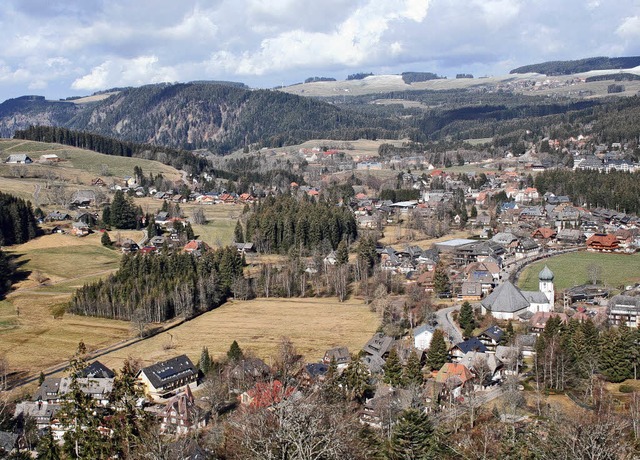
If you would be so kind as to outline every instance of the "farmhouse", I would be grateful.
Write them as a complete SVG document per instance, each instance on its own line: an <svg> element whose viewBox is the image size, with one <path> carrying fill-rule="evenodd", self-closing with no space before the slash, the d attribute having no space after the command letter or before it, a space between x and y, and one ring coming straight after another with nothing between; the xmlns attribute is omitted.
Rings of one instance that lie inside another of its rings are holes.
<svg viewBox="0 0 640 460"><path fill-rule="evenodd" d="M608 252L615 251L619 248L619 244L618 240L615 235L611 234L604 234L596 233L587 239L586 243L588 249L593 251Z"/></svg>
<svg viewBox="0 0 640 460"><path fill-rule="evenodd" d="M151 365L140 370L136 376L146 395L153 400L161 400L173 395L177 389L187 386L195 387L197 383L198 371L189 358L185 355L182 355Z"/></svg>
<svg viewBox="0 0 640 460"><path fill-rule="evenodd" d="M12 164L29 164L33 163L33 161L28 155L24 154L11 154L5 161L5 163Z"/></svg>
<svg viewBox="0 0 640 460"><path fill-rule="evenodd" d="M539 291L523 291L516 287L509 280L499 286L487 297L481 301L483 315L490 312L495 318L504 320L515 319L527 312L531 314L541 311L548 312L553 310L555 293L553 281L554 275L552 271L546 266L539 274Z"/></svg>

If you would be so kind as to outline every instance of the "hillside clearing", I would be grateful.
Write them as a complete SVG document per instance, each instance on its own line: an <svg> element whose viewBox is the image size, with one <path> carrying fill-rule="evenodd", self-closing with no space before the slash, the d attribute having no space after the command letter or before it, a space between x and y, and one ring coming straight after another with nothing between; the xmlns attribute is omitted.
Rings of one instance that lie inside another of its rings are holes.
<svg viewBox="0 0 640 460"><path fill-rule="evenodd" d="M327 349L336 346L348 346L351 352L357 352L377 329L380 320L360 301L355 299L341 304L334 298L304 298L288 299L262 298L250 301L231 301L212 311L206 313L165 333L111 353L99 359L107 365L117 369L128 356L139 358L147 365L185 352L194 362L198 361L202 347L206 346L214 359L223 358L233 340L237 340L243 351L252 353L268 362L275 355L282 336L287 336L291 339L299 352L310 362L319 361Z"/></svg>
<svg viewBox="0 0 640 460"><path fill-rule="evenodd" d="M119 265L120 253L101 247L99 233L81 239L69 235L54 234L41 237L24 244L11 247L7 252L15 257L21 272L30 276L15 285L13 291L0 304L0 356L7 357L11 371L35 372L68 359L73 353L79 341L83 340L90 350L106 346L130 337L131 328L128 322L65 315L60 319L53 319L51 308L68 302L75 289L90 281L94 281L115 271Z"/></svg>

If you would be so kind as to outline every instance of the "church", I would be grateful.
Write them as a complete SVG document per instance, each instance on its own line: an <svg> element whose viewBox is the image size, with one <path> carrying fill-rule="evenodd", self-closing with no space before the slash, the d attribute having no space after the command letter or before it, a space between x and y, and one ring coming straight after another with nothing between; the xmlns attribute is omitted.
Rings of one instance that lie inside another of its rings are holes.
<svg viewBox="0 0 640 460"><path fill-rule="evenodd" d="M553 279L554 281L554 274L546 265L543 270L539 273L539 291L525 291L521 290L508 280L499 286L488 296L481 301L482 309L483 314L491 313L494 318L506 320L515 319L526 319L533 314L537 312L551 312L554 308L554 299L555 293Z"/></svg>

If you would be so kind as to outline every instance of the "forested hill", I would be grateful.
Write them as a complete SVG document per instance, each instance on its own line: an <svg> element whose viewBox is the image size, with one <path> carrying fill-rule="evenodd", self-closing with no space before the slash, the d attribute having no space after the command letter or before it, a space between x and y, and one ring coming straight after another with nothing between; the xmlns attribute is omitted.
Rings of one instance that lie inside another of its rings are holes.
<svg viewBox="0 0 640 460"><path fill-rule="evenodd" d="M129 141L189 149L208 148L217 153L226 153L249 145L274 147L299 143L314 138L335 138L350 139L389 136L395 138L401 135L402 123L385 117L367 116L350 111L341 110L333 105L320 101L275 91L263 90L252 91L241 87L209 83L149 85L137 88L127 88L103 100L89 104L78 104L46 101L42 98L32 96L9 100L0 105L0 136L10 137L16 129L23 129L31 125L52 125L90 132Z"/></svg>
<svg viewBox="0 0 640 460"><path fill-rule="evenodd" d="M510 74L537 73L544 74L549 76L558 75L566 75L596 70L621 69L629 69L640 65L640 56L633 56L631 57L619 57L615 58L603 57L594 57L577 60L557 61L551 61L519 67L510 71Z"/></svg>

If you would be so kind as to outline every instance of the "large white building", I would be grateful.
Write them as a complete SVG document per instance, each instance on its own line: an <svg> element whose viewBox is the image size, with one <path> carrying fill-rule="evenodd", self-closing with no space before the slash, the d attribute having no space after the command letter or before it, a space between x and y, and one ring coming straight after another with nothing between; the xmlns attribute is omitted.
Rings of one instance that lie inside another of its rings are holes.
<svg viewBox="0 0 640 460"><path fill-rule="evenodd" d="M555 292L553 280L554 276L553 272L546 266L539 274L539 291L524 291L515 286L509 281L507 281L496 288L491 294L481 301L483 315L489 312L497 319L517 319L529 311L532 314L538 312L553 312Z"/></svg>

